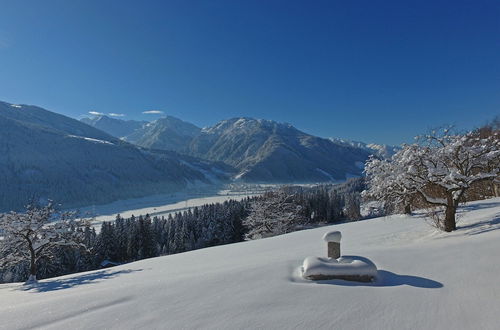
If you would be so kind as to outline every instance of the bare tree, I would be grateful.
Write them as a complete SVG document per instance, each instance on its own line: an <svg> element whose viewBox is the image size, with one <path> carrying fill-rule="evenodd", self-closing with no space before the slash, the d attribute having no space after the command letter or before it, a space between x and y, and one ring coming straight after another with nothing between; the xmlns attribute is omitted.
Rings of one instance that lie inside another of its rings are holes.
<svg viewBox="0 0 500 330"><path fill-rule="evenodd" d="M500 139L500 116L496 116L492 121L485 125L477 129L473 133L473 135L482 139L489 138ZM474 188L476 195L485 196L491 196L500 197L500 175L495 180L488 182L476 184ZM499 166L498 162L497 164L493 163L492 166Z"/></svg>
<svg viewBox="0 0 500 330"><path fill-rule="evenodd" d="M245 219L244 224L248 229L247 237L253 239L273 236L290 232L295 230L298 226L306 224L308 220L303 214L301 206L294 202L295 195L287 193L281 190L272 192L268 192L261 197L253 201L249 216Z"/></svg>
<svg viewBox="0 0 500 330"><path fill-rule="evenodd" d="M1 261L0 265L15 264L28 259L30 263L30 275L27 282L37 282L37 262L43 258L52 258L54 253L54 249L59 246L73 246L85 248L83 241L83 231L79 229L87 224L84 220L76 220L73 213L65 213L57 214L51 202L48 205L41 207L29 205L25 213L10 212L0 216L0 249L1 255L5 256Z"/></svg>

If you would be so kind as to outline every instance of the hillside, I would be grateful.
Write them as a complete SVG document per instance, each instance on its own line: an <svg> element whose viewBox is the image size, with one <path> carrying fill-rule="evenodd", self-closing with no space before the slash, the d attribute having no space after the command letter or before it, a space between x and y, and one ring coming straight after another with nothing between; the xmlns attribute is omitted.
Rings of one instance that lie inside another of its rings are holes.
<svg viewBox="0 0 500 330"><path fill-rule="evenodd" d="M189 184L211 184L226 179L225 172L230 170L227 166L204 161L170 152L151 151L134 146L78 121L37 107L21 105L12 105L1 101L0 106L0 173L0 212L21 208L32 199L39 200L51 199L67 207L109 202L120 199L181 190Z"/></svg>
<svg viewBox="0 0 500 330"><path fill-rule="evenodd" d="M241 172L236 177L244 181L257 182L314 182L343 180L351 176L361 175L362 166L370 154L366 151L361 149L334 143L328 140L313 136L300 131L290 125L273 121L248 118L234 118L223 121L212 127L204 129L201 134L194 138L190 145L189 154L216 161L222 161L236 168Z"/></svg>
<svg viewBox="0 0 500 330"><path fill-rule="evenodd" d="M135 131L131 134L125 137L125 140L143 147L148 148L165 150L169 150L186 153L190 143L194 137L200 134L201 129L192 124L171 116L166 116L145 125Z"/></svg>
<svg viewBox="0 0 500 330"><path fill-rule="evenodd" d="M12 283L0 285L0 329L44 328L49 329L145 328L194 329L284 329L297 328L320 329L497 329L500 291L497 275L500 271L497 252L500 247L500 198L473 203L460 209L461 217L458 230L452 233L439 232L424 221L422 216L407 217L398 215L292 233L278 237L204 249L175 255L145 260L108 269L43 280L35 288ZM342 231L342 254L369 257L379 268L379 277L375 283L356 283L339 280L313 282L300 279L299 268L305 256L325 256L327 248L321 238L324 232L333 229Z"/></svg>

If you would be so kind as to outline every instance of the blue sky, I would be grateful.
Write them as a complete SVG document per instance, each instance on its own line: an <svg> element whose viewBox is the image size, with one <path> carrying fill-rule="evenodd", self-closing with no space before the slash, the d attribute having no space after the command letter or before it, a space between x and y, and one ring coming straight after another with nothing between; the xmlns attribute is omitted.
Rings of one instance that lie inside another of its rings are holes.
<svg viewBox="0 0 500 330"><path fill-rule="evenodd" d="M15 103L34 104L76 118L91 111L124 114L123 119L155 119L158 115L141 114L149 110L158 110L201 126L207 126L231 117L246 116L287 122L309 133L325 137L333 136L369 142L398 144L437 126L450 123L465 130L481 125L500 113L500 1L490 1L391 1L290 1L257 0L253 1L117 1L104 0L98 1L10 1L0 0L0 100Z"/></svg>

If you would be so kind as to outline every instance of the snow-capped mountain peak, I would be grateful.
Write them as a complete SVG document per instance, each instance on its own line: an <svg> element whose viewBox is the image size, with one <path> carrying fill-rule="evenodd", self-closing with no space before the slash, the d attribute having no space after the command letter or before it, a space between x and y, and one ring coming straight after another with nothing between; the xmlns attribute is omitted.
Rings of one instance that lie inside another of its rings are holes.
<svg viewBox="0 0 500 330"><path fill-rule="evenodd" d="M387 158L393 157L391 156L401 149L399 146L393 146L384 144L366 143L358 141L354 141L338 138L328 138L333 142L342 145L350 146L363 149L371 153L380 157Z"/></svg>

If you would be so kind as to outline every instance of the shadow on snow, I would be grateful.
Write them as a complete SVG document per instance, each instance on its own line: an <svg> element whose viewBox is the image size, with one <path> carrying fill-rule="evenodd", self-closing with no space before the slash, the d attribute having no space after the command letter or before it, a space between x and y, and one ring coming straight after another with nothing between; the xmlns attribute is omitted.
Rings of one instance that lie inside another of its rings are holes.
<svg viewBox="0 0 500 330"><path fill-rule="evenodd" d="M114 271L110 271L104 270L91 273L88 273L77 276L73 276L68 278L63 278L51 279L43 280L39 282L31 284L25 284L18 288L18 290L34 292L47 292L60 290L67 289L77 286L90 284L97 283L102 280L110 279L124 274L128 274L134 272L142 271L142 269L133 270L129 269L128 270Z"/></svg>
<svg viewBox="0 0 500 330"><path fill-rule="evenodd" d="M500 215L497 215L495 218L482 221L475 223L470 224L461 226L459 225L457 229L457 231L466 230L466 234L469 235L475 235L500 229Z"/></svg>
<svg viewBox="0 0 500 330"><path fill-rule="evenodd" d="M422 277L409 275L401 275L385 270L378 270L376 278L374 282L360 282L337 279L329 280L317 280L315 281L303 279L301 275L298 276L291 279L292 282L308 283L313 284L323 284L341 286L348 286L385 287L403 286L404 285L410 286L418 288L435 289L441 288L445 285L437 281Z"/></svg>
<svg viewBox="0 0 500 330"><path fill-rule="evenodd" d="M496 207L500 206L500 202L485 202L483 203L469 204L461 205L458 210L459 212L462 211L471 211L489 208Z"/></svg>
<svg viewBox="0 0 500 330"><path fill-rule="evenodd" d="M406 285L419 288L426 288L431 289L442 288L444 284L427 278L409 275L402 275L396 274L392 272L384 270L378 270L377 277L375 281L370 283L359 282L342 280L331 280L313 281L319 284L328 284L342 286L359 286L382 287L389 287Z"/></svg>

